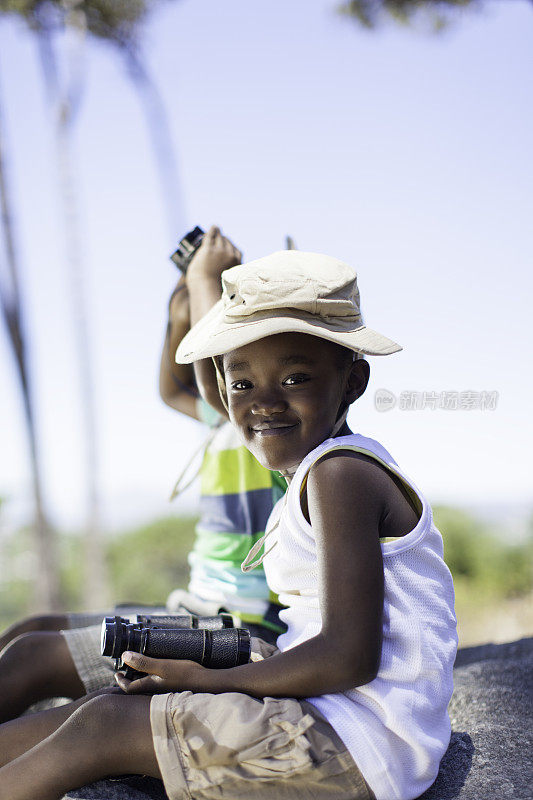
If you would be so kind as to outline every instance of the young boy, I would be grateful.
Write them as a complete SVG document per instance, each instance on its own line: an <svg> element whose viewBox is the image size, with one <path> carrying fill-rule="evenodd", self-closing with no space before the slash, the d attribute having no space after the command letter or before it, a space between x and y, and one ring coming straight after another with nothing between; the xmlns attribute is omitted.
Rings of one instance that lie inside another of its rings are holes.
<svg viewBox="0 0 533 800"><path fill-rule="evenodd" d="M263 559L269 585L288 607L280 614L289 627L273 648L255 642L265 659L227 670L209 670L189 661L157 660L130 653L124 660L149 675L131 683L118 678L125 695L108 695L74 705L74 713L60 709L0 727L0 752L7 749L0 775L0 800L53 800L69 789L107 775L136 771L162 777L169 798L277 798L414 800L433 782L451 733L446 709L452 690L452 668L457 645L451 577L442 559L442 542L425 499L379 443L350 432L345 420L348 407L366 390L368 363L354 354L384 355L401 349L397 344L362 325L355 274L348 266L328 257L294 251L276 254L226 271L222 301L185 337L176 357L184 363L214 356L220 375L221 395L244 442L266 468L282 470L290 487L272 513L264 539L265 555L254 562L259 547L254 547L242 566L247 570Z"/></svg>

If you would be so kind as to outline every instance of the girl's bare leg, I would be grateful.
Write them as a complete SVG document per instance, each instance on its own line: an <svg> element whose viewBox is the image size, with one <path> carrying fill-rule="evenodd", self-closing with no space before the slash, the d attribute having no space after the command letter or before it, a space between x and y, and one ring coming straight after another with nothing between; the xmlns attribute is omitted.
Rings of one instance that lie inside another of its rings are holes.
<svg viewBox="0 0 533 800"><path fill-rule="evenodd" d="M65 696L75 699L85 694L85 688L79 677L66 642L61 633L50 631L35 631L20 635L10 642L0 654L0 683L2 690L0 697L0 722L5 722L18 716L34 703L42 699Z"/></svg>
<svg viewBox="0 0 533 800"><path fill-rule="evenodd" d="M30 750L0 769L0 800L60 800L66 792L108 776L128 773L145 774L161 778L152 742L149 711L151 696L106 694L94 698L80 705L57 730Z"/></svg>
<svg viewBox="0 0 533 800"><path fill-rule="evenodd" d="M121 690L117 687L97 691L85 696L74 702L58 707L15 719L0 725L0 767L1 767L18 757L55 732L68 718L72 713L84 703L100 695L109 693L121 694Z"/></svg>
<svg viewBox="0 0 533 800"><path fill-rule="evenodd" d="M63 614L50 614L28 617L18 621L1 633L0 638L0 651L14 639L22 634L35 631L59 631L69 627L69 619L67 615Z"/></svg>

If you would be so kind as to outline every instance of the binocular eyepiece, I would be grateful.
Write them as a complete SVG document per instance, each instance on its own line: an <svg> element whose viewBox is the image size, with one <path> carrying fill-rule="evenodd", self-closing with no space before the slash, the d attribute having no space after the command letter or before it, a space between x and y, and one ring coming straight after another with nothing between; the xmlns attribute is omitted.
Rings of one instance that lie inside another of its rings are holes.
<svg viewBox="0 0 533 800"><path fill-rule="evenodd" d="M204 236L204 230L197 225L193 230L189 231L180 241L176 250L170 257L176 266L185 274L190 263L195 253L200 246Z"/></svg>
<svg viewBox="0 0 533 800"><path fill-rule="evenodd" d="M154 658L185 659L194 661L208 668L228 668L247 663L250 657L250 635L247 630L233 627L231 615L222 614L215 617L197 617L193 615L171 616L154 616L138 615L136 623L119 616L104 618L102 625L101 644L101 654L116 659L115 669L121 669L121 656L127 650L144 654ZM138 672L127 666L125 676L130 680L143 676Z"/></svg>

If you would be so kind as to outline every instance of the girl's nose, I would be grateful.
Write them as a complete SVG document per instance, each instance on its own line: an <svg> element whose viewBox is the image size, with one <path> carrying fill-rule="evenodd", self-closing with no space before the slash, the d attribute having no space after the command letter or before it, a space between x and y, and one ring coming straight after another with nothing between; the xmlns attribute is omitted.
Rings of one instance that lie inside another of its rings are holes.
<svg viewBox="0 0 533 800"><path fill-rule="evenodd" d="M282 413L287 410L287 403L278 393L272 392L265 392L256 397L251 409L252 414L267 416L278 413Z"/></svg>

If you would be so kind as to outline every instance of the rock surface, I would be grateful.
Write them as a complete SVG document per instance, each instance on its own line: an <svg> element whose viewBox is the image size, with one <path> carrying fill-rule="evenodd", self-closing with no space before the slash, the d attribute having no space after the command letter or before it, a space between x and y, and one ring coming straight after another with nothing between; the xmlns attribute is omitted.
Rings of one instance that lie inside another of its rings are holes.
<svg viewBox="0 0 533 800"><path fill-rule="evenodd" d="M449 748L443 759L436 782L418 800L533 800L532 763L533 742L531 729L533 637L510 643L498 645L489 644L460 650L457 656L454 675L455 685L450 711L453 732ZM66 800L167 800L162 784L154 779L132 778L125 781L102 781L68 794Z"/></svg>
<svg viewBox="0 0 533 800"><path fill-rule="evenodd" d="M454 694L449 708L453 734L449 748L443 759L436 782L419 800L493 800L531 800L533 796L532 769L532 727L531 723L532 691L533 637L502 645L486 645L463 649L458 652L454 674Z"/></svg>

